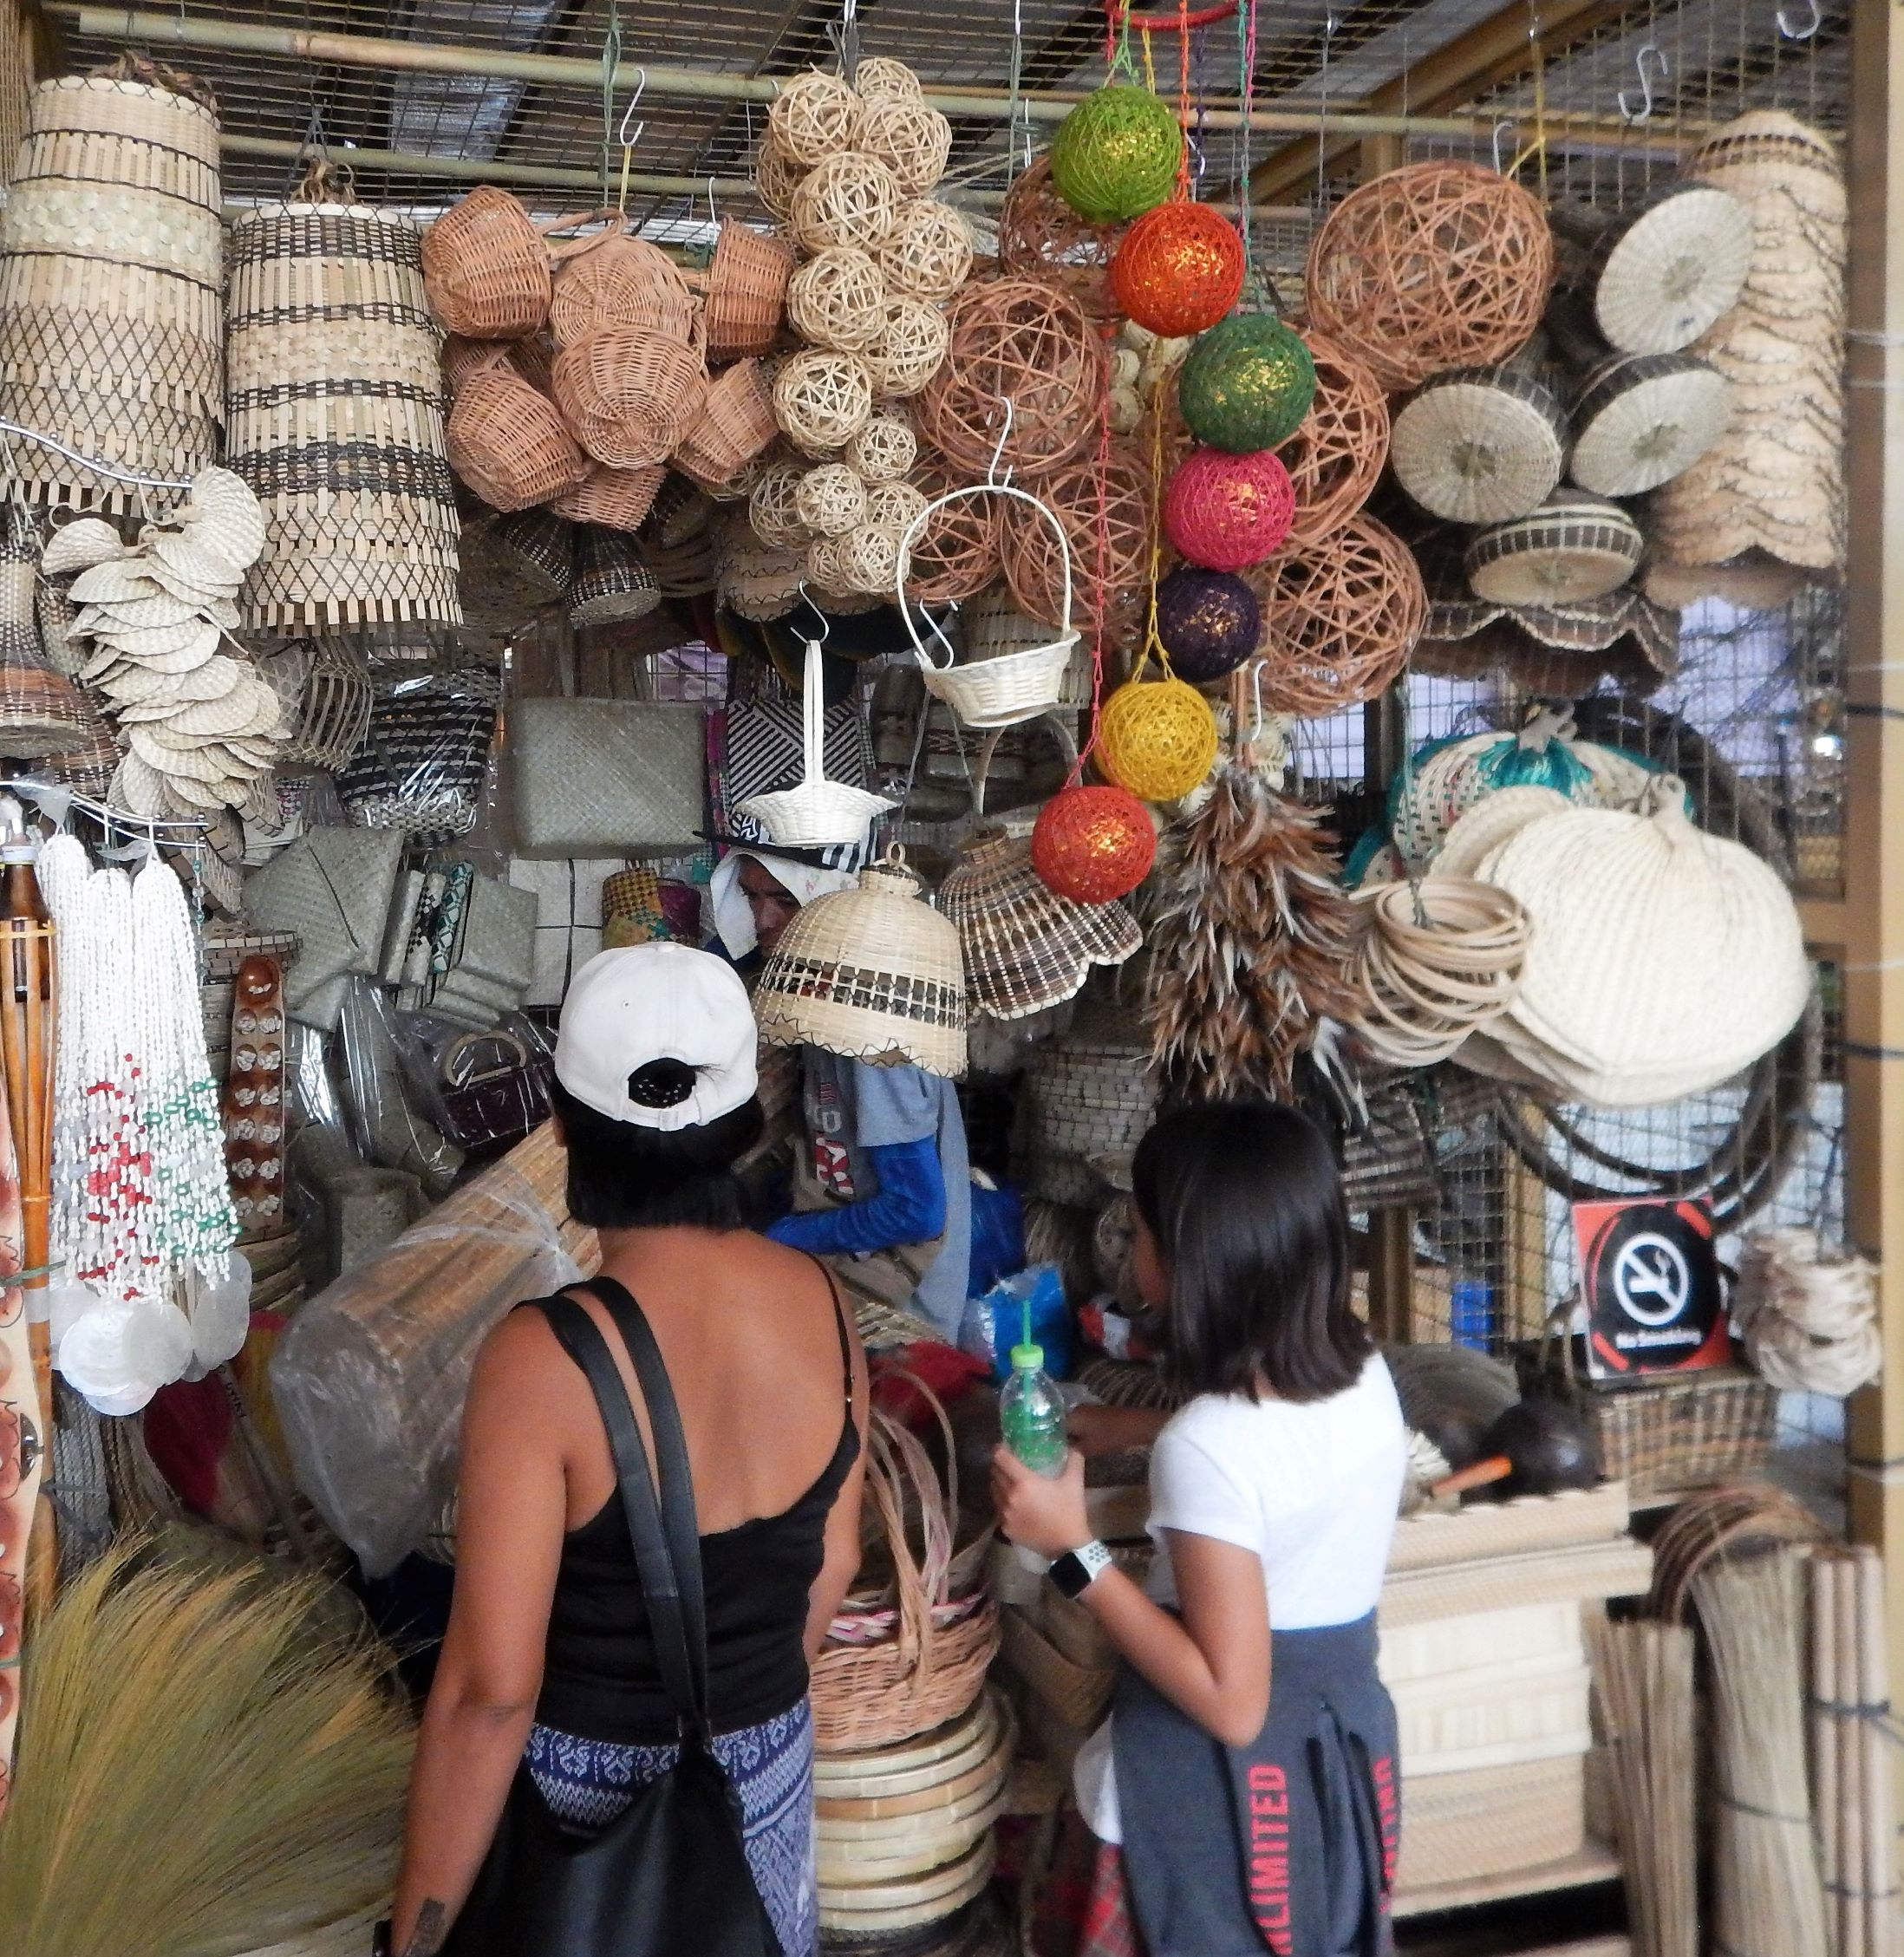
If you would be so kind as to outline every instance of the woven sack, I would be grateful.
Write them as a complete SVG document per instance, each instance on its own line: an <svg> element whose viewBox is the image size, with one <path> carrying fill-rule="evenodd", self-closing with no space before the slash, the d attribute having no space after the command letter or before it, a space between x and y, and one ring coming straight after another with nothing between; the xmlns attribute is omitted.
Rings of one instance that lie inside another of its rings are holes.
<svg viewBox="0 0 1904 1957"><path fill-rule="evenodd" d="M532 858L690 854L699 848L698 834L704 827L705 736L702 710L694 705L600 699L531 699L511 710L509 753L518 855Z"/></svg>

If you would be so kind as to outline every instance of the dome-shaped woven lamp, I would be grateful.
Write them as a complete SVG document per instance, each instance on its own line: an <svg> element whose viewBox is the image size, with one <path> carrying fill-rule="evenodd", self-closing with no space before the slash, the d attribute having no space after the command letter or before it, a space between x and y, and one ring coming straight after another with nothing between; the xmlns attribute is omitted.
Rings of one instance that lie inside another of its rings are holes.
<svg viewBox="0 0 1904 1957"><path fill-rule="evenodd" d="M1618 504L1577 491L1563 491L1549 498L1531 513L1478 532L1469 545L1464 561L1471 589L1481 599L1516 605L1552 605L1600 597L1625 584L1640 564L1646 543L1639 527Z"/></svg>
<svg viewBox="0 0 1904 1957"><path fill-rule="evenodd" d="M695 300L672 260L659 247L617 230L589 243L585 250L571 254L556 273L548 323L558 349L600 324L640 328L688 344L699 337L698 310Z"/></svg>
<svg viewBox="0 0 1904 1957"><path fill-rule="evenodd" d="M1152 208L1132 224L1112 260L1111 284L1118 308L1135 323L1166 338L1204 333L1223 320L1241 297L1245 271L1242 242L1235 225L1211 205L1178 199Z"/></svg>
<svg viewBox="0 0 1904 1957"><path fill-rule="evenodd" d="M1309 411L1315 390L1314 366L1307 345L1293 328L1268 316L1241 316L1222 321L1199 337L1177 372L1177 406L1192 437L1205 446L1239 454L1276 447L1293 434Z"/></svg>
<svg viewBox="0 0 1904 1957"><path fill-rule="evenodd" d="M613 467L638 467L665 460L681 441L701 412L709 386L703 358L687 345L650 331L615 326L596 326L557 356L553 375L554 396L574 436L593 460Z"/></svg>
<svg viewBox="0 0 1904 1957"><path fill-rule="evenodd" d="M1307 551L1287 552L1249 575L1263 611L1262 702L1267 711L1314 718L1377 696L1400 674L1425 626L1427 597L1415 558L1394 534L1373 519L1360 513L1325 542Z"/></svg>
<svg viewBox="0 0 1904 1957"><path fill-rule="evenodd" d="M836 453L865 425L872 414L873 386L867 367L858 356L814 349L797 352L782 363L773 384L774 411L780 427L797 447L811 455Z"/></svg>
<svg viewBox="0 0 1904 1957"><path fill-rule="evenodd" d="M668 473L665 465L656 464L636 469L612 469L596 464L578 484L553 499L548 506L552 513L570 521L634 532L647 519Z"/></svg>
<svg viewBox="0 0 1904 1957"><path fill-rule="evenodd" d="M470 339L517 339L536 331L546 316L552 290L548 251L539 232L518 199L491 186L480 186L448 209L425 231L421 247L424 281L432 310L447 330Z"/></svg>
<svg viewBox="0 0 1904 1957"><path fill-rule="evenodd" d="M1118 304L1112 289L1110 268L1125 231L1122 225L1090 225L1059 196L1052 182L1049 153L1039 157L1011 186L998 222L999 258L1009 272L1066 290L1090 320L1105 321L1115 316Z"/></svg>
<svg viewBox="0 0 1904 1957"><path fill-rule="evenodd" d="M1052 183L1072 209L1093 224L1127 222L1165 200L1174 188L1183 154L1183 137L1176 110L1147 89L1128 83L1111 83L1097 90L1071 110L1060 127L1051 149Z"/></svg>
<svg viewBox="0 0 1904 1957"><path fill-rule="evenodd" d="M1296 504L1287 543L1304 548L1330 535L1366 503L1380 478L1389 446L1390 420L1386 393L1366 364L1313 329L1304 331L1316 378L1315 395L1307 417L1277 452L1290 477Z"/></svg>
<svg viewBox="0 0 1904 1957"><path fill-rule="evenodd" d="M1555 487L1567 457L1568 424L1559 402L1544 385L1513 367L1455 369L1429 380L1395 414L1390 452L1397 478L1413 501L1433 515L1469 525L1492 523L1528 513Z"/></svg>
<svg viewBox="0 0 1904 1957"><path fill-rule="evenodd" d="M1145 679L1141 662L1138 673L1109 695L1100 716L1097 754L1099 765L1114 783L1147 802L1176 801L1189 793L1206 779L1217 754L1218 734L1210 703L1196 689L1165 670L1158 679Z"/></svg>
<svg viewBox="0 0 1904 1957"><path fill-rule="evenodd" d="M932 189L945 172L953 132L947 118L916 98L891 97L865 105L857 147L887 165L903 195L919 198Z"/></svg>
<svg viewBox="0 0 1904 1957"><path fill-rule="evenodd" d="M1094 448L1040 479L1039 497L1060 520L1069 540L1074 611L1082 625L1112 646L1127 647L1141 631L1144 619L1151 541L1150 472L1129 448L1116 444L1102 460ZM1052 527L1031 506L1008 501L1002 512L1001 558L1010 592L1022 611L1050 626L1060 623L1063 606L1064 557Z"/></svg>
<svg viewBox="0 0 1904 1957"><path fill-rule="evenodd" d="M753 1001L761 1037L773 1046L809 1045L857 1060L907 1062L941 1077L957 1078L966 1067L967 1004L958 931L923 901L918 880L897 851L863 873L858 888L818 897L797 912L762 971Z"/></svg>
<svg viewBox="0 0 1904 1957"><path fill-rule="evenodd" d="M944 363L918 398L916 417L921 432L955 465L981 474L994 465L1035 476L1070 460L1098 430L1099 398L1107 384L1107 356L1075 300L1050 287L1027 279L966 284L946 309L951 339Z"/></svg>
<svg viewBox="0 0 1904 1957"><path fill-rule="evenodd" d="M916 603L937 604L972 597L995 580L1001 571L1001 529L999 498L975 494L942 504L927 516L909 551L905 595ZM922 471L915 485L935 504L962 486L937 468Z"/></svg>
<svg viewBox="0 0 1904 1957"><path fill-rule="evenodd" d="M877 158L856 150L830 156L805 176L794 192L791 223L796 240L806 251L816 253L834 245L855 245L871 251L880 245L890 232L903 199L899 186L888 166Z"/></svg>
<svg viewBox="0 0 1904 1957"><path fill-rule="evenodd" d="M1283 463L1269 450L1239 455L1208 448L1194 451L1174 472L1165 493L1164 527L1172 546L1191 562L1214 570L1241 571L1270 558L1284 544L1294 513L1294 491Z"/></svg>
<svg viewBox="0 0 1904 1957"><path fill-rule="evenodd" d="M949 298L969 275L973 260L972 232L962 215L950 205L928 198L914 198L900 205L890 230L877 249L877 263L890 290L937 302Z"/></svg>
<svg viewBox="0 0 1904 1957"><path fill-rule="evenodd" d="M1447 369L1496 364L1519 349L1540 323L1553 278L1554 245L1544 212L1535 198L1514 180L1477 164L1443 160L1407 165L1360 186L1337 205L1315 238L1308 261L1306 290L1311 323L1361 361L1391 389L1412 387Z"/></svg>
<svg viewBox="0 0 1904 1957"><path fill-rule="evenodd" d="M816 166L831 155L853 149L864 120L864 105L858 95L840 77L813 68L796 75L784 84L768 112L768 131L771 140L782 155L805 169Z"/></svg>
<svg viewBox="0 0 1904 1957"><path fill-rule="evenodd" d="M456 474L491 506L505 512L546 501L579 483L590 473L590 459L575 442L558 408L505 364L474 373L456 396L446 427L445 453Z"/></svg>
<svg viewBox="0 0 1904 1957"><path fill-rule="evenodd" d="M1156 627L1158 639L1178 676L1196 685L1208 685L1232 672L1256 652L1262 629L1261 606L1250 585L1236 574L1183 564L1172 570L1157 584Z"/></svg>
<svg viewBox="0 0 1904 1957"><path fill-rule="evenodd" d="M726 360L768 353L779 336L788 285L794 268L794 254L790 244L730 219L721 222L709 269L702 316L709 359Z"/></svg>
<svg viewBox="0 0 1904 1957"><path fill-rule="evenodd" d="M1076 784L1060 790L1040 811L1031 839L1031 863L1038 877L1056 894L1081 904L1106 903L1130 895L1149 874L1156 856L1156 827L1144 803L1127 789L1114 784Z"/></svg>

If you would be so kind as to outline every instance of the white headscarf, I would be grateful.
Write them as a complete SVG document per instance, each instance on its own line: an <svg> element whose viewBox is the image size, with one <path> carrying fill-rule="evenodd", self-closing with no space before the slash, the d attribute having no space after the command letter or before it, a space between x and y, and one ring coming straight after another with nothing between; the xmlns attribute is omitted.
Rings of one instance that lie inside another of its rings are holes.
<svg viewBox="0 0 1904 1957"><path fill-rule="evenodd" d="M854 887L859 879L856 871L821 867L760 849L744 847L733 850L714 867L710 884L710 897L715 931L730 956L739 961L755 950L758 940L752 903L738 878L741 861L750 858L766 869L802 907L817 897Z"/></svg>

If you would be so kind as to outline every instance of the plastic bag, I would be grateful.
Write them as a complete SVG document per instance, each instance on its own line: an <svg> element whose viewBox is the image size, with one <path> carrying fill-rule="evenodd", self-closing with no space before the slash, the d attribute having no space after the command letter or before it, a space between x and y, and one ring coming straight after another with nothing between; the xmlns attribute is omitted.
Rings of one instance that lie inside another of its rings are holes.
<svg viewBox="0 0 1904 1957"><path fill-rule="evenodd" d="M355 825L407 832L420 846L441 846L471 833L483 808L499 695L498 675L479 666L420 672L400 665L374 673L375 701L364 743L336 780L337 792Z"/></svg>
<svg viewBox="0 0 1904 1957"><path fill-rule="evenodd" d="M1056 1378L1070 1371L1073 1357L1073 1330L1064 1293L1061 1272L1056 1264L1041 1262L994 1284L983 1296L968 1301L960 1329L960 1348L987 1363L1000 1381L1010 1376L1010 1350L1025 1338L1025 1306L1030 1304L1030 1341L1044 1348L1044 1371Z"/></svg>
<svg viewBox="0 0 1904 1957"><path fill-rule="evenodd" d="M447 1194L463 1163L462 1151L447 1140L433 1121L413 1106L406 1080L397 1014L383 988L368 979L351 981L339 1021L338 1042L345 1114L356 1152L367 1161L416 1176L433 1197Z"/></svg>

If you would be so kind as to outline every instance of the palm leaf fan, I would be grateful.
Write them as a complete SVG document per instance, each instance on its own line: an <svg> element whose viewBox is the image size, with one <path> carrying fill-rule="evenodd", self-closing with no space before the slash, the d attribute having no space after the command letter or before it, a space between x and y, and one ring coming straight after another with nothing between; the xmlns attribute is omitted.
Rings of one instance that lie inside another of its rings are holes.
<svg viewBox="0 0 1904 1957"><path fill-rule="evenodd" d="M1293 1099L1298 1059L1307 1053L1327 1073L1337 1027L1353 1019L1357 1000L1344 975L1362 926L1357 906L1341 890L1335 858L1320 845L1317 815L1272 790L1256 773L1232 766L1220 772L1207 801L1190 823L1171 885L1151 930L1151 1068L1164 1104L1203 1101L1249 1094Z"/></svg>
<svg viewBox="0 0 1904 1957"><path fill-rule="evenodd" d="M387 1683L385 1660L364 1638L341 1639L321 1626L325 1587L315 1580L147 1562L139 1544L116 1549L63 1588L28 1647L15 1791L0 1827L0 1949L47 1957L235 1957L367 1910L389 1896L413 1741L409 1719Z"/></svg>

